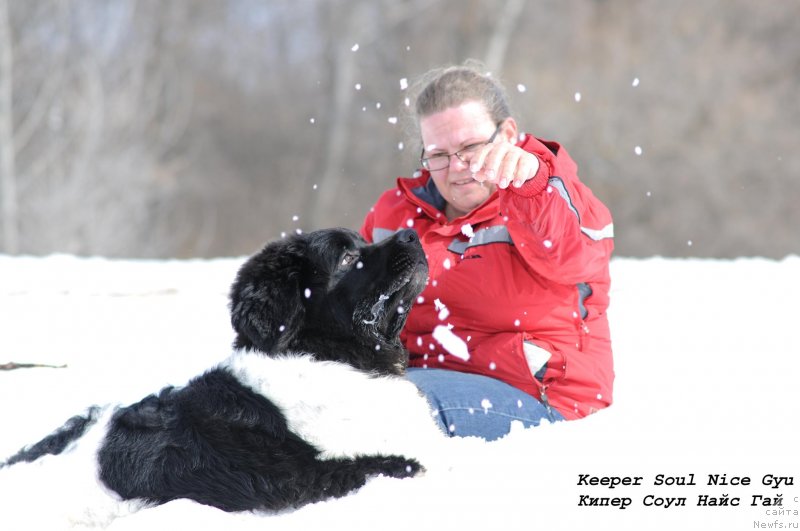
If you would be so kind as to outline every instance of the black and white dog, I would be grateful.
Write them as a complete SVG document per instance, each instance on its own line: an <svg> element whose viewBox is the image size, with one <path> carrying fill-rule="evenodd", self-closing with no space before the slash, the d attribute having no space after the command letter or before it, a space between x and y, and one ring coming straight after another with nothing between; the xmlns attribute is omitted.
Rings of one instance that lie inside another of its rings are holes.
<svg viewBox="0 0 800 531"><path fill-rule="evenodd" d="M344 495L365 484L370 476L412 477L424 469L411 452L441 436L431 416L427 402L403 376L408 357L398 337L409 310L427 281L427 262L415 232L406 229L377 244L367 244L356 232L330 228L272 242L242 265L230 292L231 319L236 335L233 354L224 362L180 387L168 387L132 405L92 407L85 414L71 418L61 429L8 459L6 465L46 459L67 459L72 453L88 456L99 487L115 502L133 501L145 506L186 498L228 511L257 510L277 511ZM82 510L86 518L108 518L91 509Z"/></svg>

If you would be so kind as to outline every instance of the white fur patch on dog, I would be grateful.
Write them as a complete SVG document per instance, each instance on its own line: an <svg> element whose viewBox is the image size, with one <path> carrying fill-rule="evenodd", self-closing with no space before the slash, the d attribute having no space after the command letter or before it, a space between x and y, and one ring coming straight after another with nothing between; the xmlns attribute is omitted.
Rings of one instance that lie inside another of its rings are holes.
<svg viewBox="0 0 800 531"><path fill-rule="evenodd" d="M309 354L289 353L279 357L270 357L258 352L237 351L221 366L228 368L242 384L268 398L284 412L290 429L323 452L323 457L351 457L364 454L402 454L419 457L430 444L444 437L433 420L428 403L414 384L402 377L386 376L371 376L344 363L314 360Z"/></svg>

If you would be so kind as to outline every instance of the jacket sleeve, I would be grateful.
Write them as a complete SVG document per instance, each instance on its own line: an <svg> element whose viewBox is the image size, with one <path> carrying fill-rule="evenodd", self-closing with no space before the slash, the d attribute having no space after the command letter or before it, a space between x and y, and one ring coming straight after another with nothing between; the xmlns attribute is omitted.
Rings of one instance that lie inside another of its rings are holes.
<svg viewBox="0 0 800 531"><path fill-rule="evenodd" d="M606 275L613 244L613 227L610 212L577 177L577 168L565 150L556 145L548 146L534 139L528 139L520 146L536 155L540 162L540 169L534 177L519 188L510 187L500 191L501 212L508 217L507 226L518 253L532 269L549 280L564 284L574 284L602 278Z"/></svg>
<svg viewBox="0 0 800 531"><path fill-rule="evenodd" d="M372 238L373 231L375 220L375 208L373 207L366 215L359 232L364 239L369 243L373 243Z"/></svg>

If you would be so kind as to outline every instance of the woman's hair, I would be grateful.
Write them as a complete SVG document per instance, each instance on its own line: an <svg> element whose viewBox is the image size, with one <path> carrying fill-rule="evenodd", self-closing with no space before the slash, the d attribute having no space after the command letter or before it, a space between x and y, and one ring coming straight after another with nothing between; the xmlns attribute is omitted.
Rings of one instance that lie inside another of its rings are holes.
<svg viewBox="0 0 800 531"><path fill-rule="evenodd" d="M484 104L494 123L499 123L511 115L505 89L499 81L488 74L482 64L474 60L469 60L461 65L439 67L431 70L421 76L409 90L409 132L412 139L419 138L419 123L420 119L470 101L476 101Z"/></svg>

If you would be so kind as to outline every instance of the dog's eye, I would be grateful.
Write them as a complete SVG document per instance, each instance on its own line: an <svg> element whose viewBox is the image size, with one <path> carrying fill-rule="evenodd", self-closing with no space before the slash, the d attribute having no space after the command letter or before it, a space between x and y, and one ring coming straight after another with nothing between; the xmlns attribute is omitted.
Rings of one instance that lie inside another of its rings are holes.
<svg viewBox="0 0 800 531"><path fill-rule="evenodd" d="M356 262L359 257L359 253L350 252L346 252L343 256L340 265L342 267L346 267L351 265Z"/></svg>

